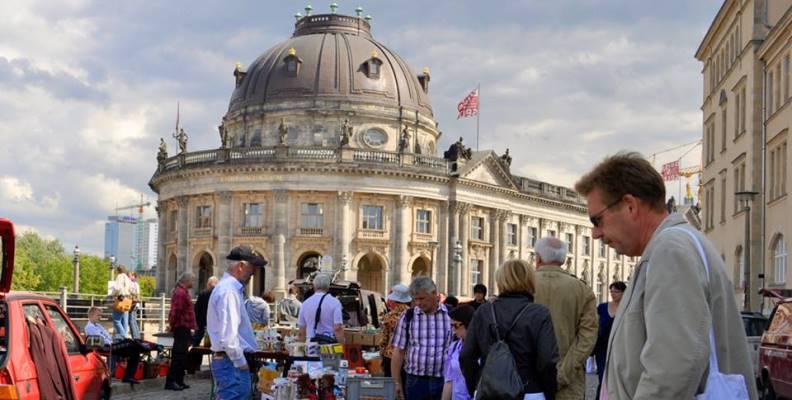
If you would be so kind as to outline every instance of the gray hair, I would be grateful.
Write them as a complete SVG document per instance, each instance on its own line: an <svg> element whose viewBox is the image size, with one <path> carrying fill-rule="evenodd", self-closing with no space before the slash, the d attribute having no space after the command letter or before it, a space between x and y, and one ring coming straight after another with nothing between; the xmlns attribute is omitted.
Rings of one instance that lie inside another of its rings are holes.
<svg viewBox="0 0 792 400"><path fill-rule="evenodd" d="M194 275L192 272L186 271L181 274L178 280L178 282L183 283L190 281L192 281L194 279Z"/></svg>
<svg viewBox="0 0 792 400"><path fill-rule="evenodd" d="M219 281L219 278L215 276L212 276L208 278L206 283L207 287L212 287L216 285Z"/></svg>
<svg viewBox="0 0 792 400"><path fill-rule="evenodd" d="M566 262L567 248L567 244L559 239L554 237L546 237L541 239L536 243L535 248L536 253L541 259L544 264L557 264L561 265Z"/></svg>
<svg viewBox="0 0 792 400"><path fill-rule="evenodd" d="M314 290L320 290L324 291L328 290L332 282L332 275L328 273L319 273L314 277L313 282Z"/></svg>
<svg viewBox="0 0 792 400"><path fill-rule="evenodd" d="M243 261L235 260L227 260L226 258L226 270L229 271L235 267L238 263L242 262Z"/></svg>
<svg viewBox="0 0 792 400"><path fill-rule="evenodd" d="M409 287L411 295L414 296L420 292L423 292L429 294L437 292L437 288L435 284L431 278L424 276L419 276L414 279L411 283Z"/></svg>

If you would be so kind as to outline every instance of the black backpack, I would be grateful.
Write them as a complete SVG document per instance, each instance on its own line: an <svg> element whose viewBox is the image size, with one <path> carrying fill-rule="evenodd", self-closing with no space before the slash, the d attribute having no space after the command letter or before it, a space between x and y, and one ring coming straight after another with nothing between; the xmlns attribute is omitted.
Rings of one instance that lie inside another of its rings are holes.
<svg viewBox="0 0 792 400"><path fill-rule="evenodd" d="M518 400L524 397L524 384L517 370L515 361L507 342L509 334L514 328L520 317L530 304L524 306L514 319L504 338L500 337L495 311L495 304L491 304L491 309L494 329L497 341L489 347L485 363L477 387L475 400Z"/></svg>

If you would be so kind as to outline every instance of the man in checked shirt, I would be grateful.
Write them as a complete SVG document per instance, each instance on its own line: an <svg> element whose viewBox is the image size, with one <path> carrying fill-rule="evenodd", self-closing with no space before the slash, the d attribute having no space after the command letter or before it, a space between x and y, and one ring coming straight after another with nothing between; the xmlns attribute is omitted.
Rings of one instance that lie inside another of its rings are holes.
<svg viewBox="0 0 792 400"><path fill-rule="evenodd" d="M440 304L436 286L429 277L418 277L410 284L410 290L414 303L414 307L406 311L397 325L392 342L394 347L391 363L391 369L399 398L413 400L432 400L441 398L444 381L443 375L445 358L451 341L451 322L445 305ZM407 374L407 382L402 382L399 374L395 372L402 370L403 363Z"/></svg>

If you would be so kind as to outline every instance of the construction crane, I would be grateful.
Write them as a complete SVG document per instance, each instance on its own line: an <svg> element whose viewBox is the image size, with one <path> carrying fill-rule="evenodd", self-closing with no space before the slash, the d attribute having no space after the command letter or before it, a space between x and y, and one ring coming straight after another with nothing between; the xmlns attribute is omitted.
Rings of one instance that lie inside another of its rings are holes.
<svg viewBox="0 0 792 400"><path fill-rule="evenodd" d="M141 194L140 202L138 203L120 207L115 208L116 213L116 217L118 217L118 212L125 210L138 209L138 217L132 221L122 221L125 222L135 224L135 230L139 235L141 231L141 225L144 219L143 220L144 207L148 207L151 206L151 202L143 202L143 197ZM142 261L140 257L136 257L137 270L142 269ZM129 219L133 219L133 217Z"/></svg>

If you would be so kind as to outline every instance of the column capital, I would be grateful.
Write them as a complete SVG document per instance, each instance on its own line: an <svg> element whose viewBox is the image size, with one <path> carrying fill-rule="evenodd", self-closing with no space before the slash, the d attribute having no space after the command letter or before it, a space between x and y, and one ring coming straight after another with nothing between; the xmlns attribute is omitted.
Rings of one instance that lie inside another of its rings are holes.
<svg viewBox="0 0 792 400"><path fill-rule="evenodd" d="M511 215L511 211L498 209L495 209L493 213L494 217L495 218L501 223L505 222Z"/></svg>
<svg viewBox="0 0 792 400"><path fill-rule="evenodd" d="M178 206L178 207L182 208L187 206L189 202L189 197L187 196L178 196L180 197L176 198L176 203Z"/></svg>
<svg viewBox="0 0 792 400"><path fill-rule="evenodd" d="M412 196L400 195L397 200L397 205L398 203L399 208L406 208L411 206L413 201L413 197Z"/></svg>
<svg viewBox="0 0 792 400"><path fill-rule="evenodd" d="M449 209L452 214L458 214L467 212L470 206L468 203L462 202L456 200L452 200L448 202Z"/></svg>
<svg viewBox="0 0 792 400"><path fill-rule="evenodd" d="M224 202L230 201L233 195L233 192L229 191L219 191L215 193L219 199Z"/></svg>
<svg viewBox="0 0 792 400"><path fill-rule="evenodd" d="M341 202L345 205L350 203L353 197L354 193L355 192L347 191L338 191L338 197Z"/></svg>
<svg viewBox="0 0 792 400"><path fill-rule="evenodd" d="M284 189L283 189L272 190L274 199L279 202L284 202L288 200L288 196L289 196L288 190Z"/></svg>

